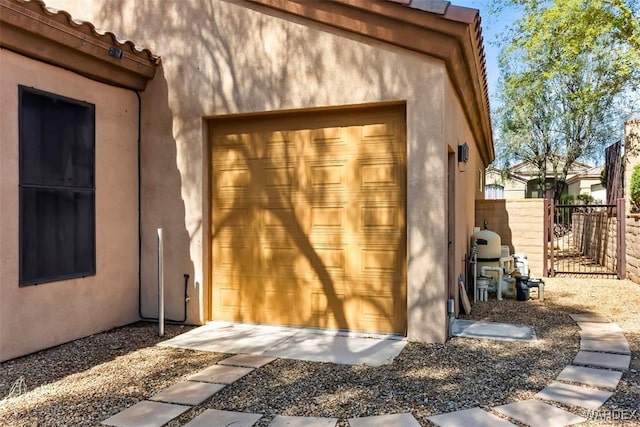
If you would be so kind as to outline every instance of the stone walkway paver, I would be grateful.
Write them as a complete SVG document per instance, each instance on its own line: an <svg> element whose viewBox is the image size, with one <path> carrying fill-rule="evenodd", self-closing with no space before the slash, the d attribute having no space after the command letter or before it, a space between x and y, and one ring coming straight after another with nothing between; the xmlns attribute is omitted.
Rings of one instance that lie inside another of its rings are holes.
<svg viewBox="0 0 640 427"><path fill-rule="evenodd" d="M615 340L617 341L622 340L626 340L624 335L620 332L597 330L588 331L580 330L581 339L592 340Z"/></svg>
<svg viewBox="0 0 640 427"><path fill-rule="evenodd" d="M618 325L614 323L588 322L577 322L577 326L578 325L582 331L589 332L616 332L621 333L622 329Z"/></svg>
<svg viewBox="0 0 640 427"><path fill-rule="evenodd" d="M338 418L325 418L309 417L287 416L277 415L269 426L271 427L335 427L338 421Z"/></svg>
<svg viewBox="0 0 640 427"><path fill-rule="evenodd" d="M201 382L187 381L182 381L152 396L150 400L194 406L201 403L225 387L223 384L214 384Z"/></svg>
<svg viewBox="0 0 640 427"><path fill-rule="evenodd" d="M582 322L605 323L610 323L610 320L606 317L601 315L595 314L570 314L569 316L576 322Z"/></svg>
<svg viewBox="0 0 640 427"><path fill-rule="evenodd" d="M272 357L246 354L236 354L189 377L189 381L181 381L146 400L138 403L105 420L101 424L119 427L132 427L137 426L160 427L177 417L192 407L200 404L229 384L276 359ZM614 393L597 388L615 389L622 376L622 372L579 366L568 365L558 376L556 380L583 384L589 387L555 381L535 395L536 400L526 400L496 407L492 409L511 419L532 427L562 427L586 421L583 417L541 401L545 400L597 411ZM627 370L630 364L630 349L620 327L603 316L595 314L570 314L581 330L580 350L574 360L573 364ZM429 420L438 426L447 427L508 427L514 424L480 408L473 408L459 411L431 416ZM250 427L263 416L259 414L207 409L184 427L219 427L232 425L236 427ZM353 418L348 420L351 427L420 427L420 423L410 413ZM276 415L270 427L335 427L338 418L301 417Z"/></svg>
<svg viewBox="0 0 640 427"><path fill-rule="evenodd" d="M593 410L597 410L607 400L614 394L608 391L604 391L592 388L561 383L554 382L535 395L536 399L548 400Z"/></svg>
<svg viewBox="0 0 640 427"><path fill-rule="evenodd" d="M415 419L411 413L405 413L401 414L391 414L375 416L352 418L348 420L350 427L420 427L419 422Z"/></svg>
<svg viewBox="0 0 640 427"><path fill-rule="evenodd" d="M512 427L516 425L509 422L479 408L472 408L465 410L459 411L428 417L428 420L432 422L438 426L445 427Z"/></svg>
<svg viewBox="0 0 640 427"><path fill-rule="evenodd" d="M622 372L615 371L570 365L564 368L557 378L559 380L579 383L598 388L615 389L617 386L622 376Z"/></svg>
<svg viewBox="0 0 640 427"><path fill-rule="evenodd" d="M147 401L146 400L138 403L113 416L102 422L103 425L122 427L160 427L179 416L190 408L189 406L178 405L166 403Z"/></svg>
<svg viewBox="0 0 640 427"><path fill-rule="evenodd" d="M198 381L222 384L230 384L248 374L254 370L253 368L248 368L232 366L213 365L187 378L192 381Z"/></svg>
<svg viewBox="0 0 640 427"><path fill-rule="evenodd" d="M208 409L188 423L183 426L186 427L252 427L262 416L261 414L247 413Z"/></svg>
<svg viewBox="0 0 640 427"><path fill-rule="evenodd" d="M584 365L608 368L626 370L629 368L631 358L630 355L623 355L607 353L600 353L585 351L579 351L574 359L573 363L576 365Z"/></svg>
<svg viewBox="0 0 640 427"><path fill-rule="evenodd" d="M580 350L600 352L615 353L630 355L631 353L629 345L626 339L616 340L612 339L596 340L581 339L580 344Z"/></svg>
<svg viewBox="0 0 640 427"><path fill-rule="evenodd" d="M528 400L500 406L493 409L530 427L563 427L579 423L586 421L586 419L567 411L537 400Z"/></svg>
<svg viewBox="0 0 640 427"><path fill-rule="evenodd" d="M275 357L271 357L255 355L247 354L238 354L222 360L217 363L220 365L235 366L239 367L252 368L256 369L261 367L277 359Z"/></svg>

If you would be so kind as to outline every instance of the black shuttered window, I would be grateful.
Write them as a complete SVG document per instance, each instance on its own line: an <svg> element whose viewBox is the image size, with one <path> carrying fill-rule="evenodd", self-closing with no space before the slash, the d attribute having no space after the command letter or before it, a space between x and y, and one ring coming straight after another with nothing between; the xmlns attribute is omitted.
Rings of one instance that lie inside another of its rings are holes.
<svg viewBox="0 0 640 427"><path fill-rule="evenodd" d="M22 286L92 275L96 272L95 259L95 105L20 86L19 137L20 177L20 225L19 231L20 251L19 282Z"/></svg>

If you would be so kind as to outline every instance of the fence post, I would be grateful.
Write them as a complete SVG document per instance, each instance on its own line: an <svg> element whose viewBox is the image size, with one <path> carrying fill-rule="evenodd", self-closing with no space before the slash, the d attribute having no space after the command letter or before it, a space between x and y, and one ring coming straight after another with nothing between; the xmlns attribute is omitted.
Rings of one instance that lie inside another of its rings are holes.
<svg viewBox="0 0 640 427"><path fill-rule="evenodd" d="M617 254L617 264L616 268L618 279L626 279L626 241L625 237L626 233L626 225L625 198L618 198L616 207L617 211L617 242L616 246Z"/></svg>

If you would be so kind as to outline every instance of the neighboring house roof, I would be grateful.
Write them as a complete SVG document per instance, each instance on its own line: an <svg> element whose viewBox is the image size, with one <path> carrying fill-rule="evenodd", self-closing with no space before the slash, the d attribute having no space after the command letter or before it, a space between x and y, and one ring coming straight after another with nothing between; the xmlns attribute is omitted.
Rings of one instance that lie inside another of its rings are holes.
<svg viewBox="0 0 640 427"><path fill-rule="evenodd" d="M567 180L567 184L571 184L579 181L585 179L600 179L602 172L604 168L604 164L599 166L593 167L583 172L577 174L568 179Z"/></svg>
<svg viewBox="0 0 640 427"><path fill-rule="evenodd" d="M444 62L464 110L485 165L494 160L494 153L482 34L478 10L451 5L448 1L430 0L380 0L374 1L352 0L315 1L277 0L247 0L253 3L345 31L440 59Z"/></svg>
<svg viewBox="0 0 640 427"><path fill-rule="evenodd" d="M120 41L114 33L98 31L91 23L75 20L66 12L48 8L39 0L0 0L0 46L32 58L65 68L102 82L137 90L143 90L148 80L154 77L159 58L147 49L139 48L130 41Z"/></svg>
<svg viewBox="0 0 640 427"><path fill-rule="evenodd" d="M522 162L509 168L508 171L509 178L525 182L538 177L538 168L529 162ZM577 174L581 174L593 168L592 166L577 161L572 164L566 177L572 177ZM553 168L550 162L547 162L546 167L547 176L550 176L553 172Z"/></svg>

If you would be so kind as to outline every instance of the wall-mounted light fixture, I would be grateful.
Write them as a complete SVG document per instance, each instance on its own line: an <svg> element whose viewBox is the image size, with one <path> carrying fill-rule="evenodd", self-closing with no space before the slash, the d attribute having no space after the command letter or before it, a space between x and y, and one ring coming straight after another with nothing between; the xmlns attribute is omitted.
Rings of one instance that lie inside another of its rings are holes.
<svg viewBox="0 0 640 427"><path fill-rule="evenodd" d="M458 162L461 163L467 163L467 162L469 158L469 147L467 143L465 141L465 143L458 146Z"/></svg>
<svg viewBox="0 0 640 427"><path fill-rule="evenodd" d="M120 49L116 47L110 47L108 51L108 55L114 58L118 59L122 59L123 55L123 51Z"/></svg>

